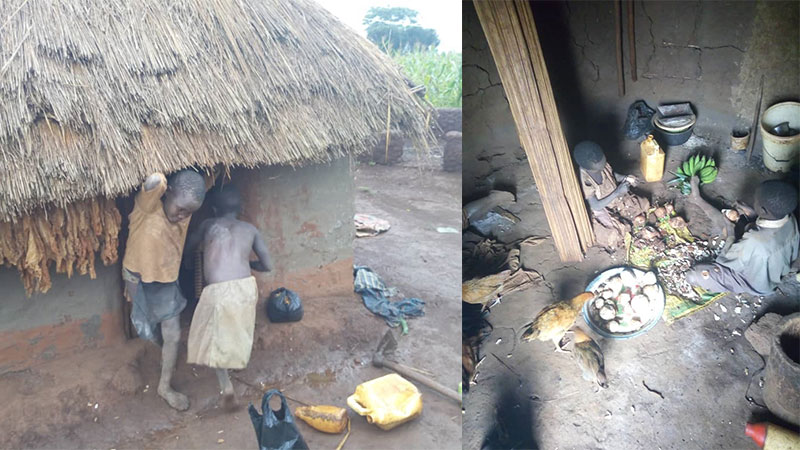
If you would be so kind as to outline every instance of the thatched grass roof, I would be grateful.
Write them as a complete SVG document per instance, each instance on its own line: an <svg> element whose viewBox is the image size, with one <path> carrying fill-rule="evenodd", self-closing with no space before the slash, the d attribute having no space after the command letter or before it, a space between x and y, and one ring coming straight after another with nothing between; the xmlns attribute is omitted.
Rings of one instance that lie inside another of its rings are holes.
<svg viewBox="0 0 800 450"><path fill-rule="evenodd" d="M295 165L325 161L364 149L385 126L390 108L392 127L400 127L419 142L427 136L426 112L411 93L398 69L373 45L344 26L320 6L308 0L177 0L173 1L9 0L0 3L0 220L6 220L47 204L61 204L98 195L110 197L130 192L152 171L171 171L189 166L282 164Z"/></svg>

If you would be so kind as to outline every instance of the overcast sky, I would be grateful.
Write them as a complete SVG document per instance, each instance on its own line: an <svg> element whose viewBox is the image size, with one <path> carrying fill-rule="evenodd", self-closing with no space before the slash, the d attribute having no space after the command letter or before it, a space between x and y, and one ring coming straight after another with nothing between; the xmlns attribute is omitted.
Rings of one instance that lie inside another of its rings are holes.
<svg viewBox="0 0 800 450"><path fill-rule="evenodd" d="M404 7L413 9L419 12L417 19L419 26L435 29L441 42L438 48L441 51L452 51L461 52L462 29L461 24L461 0L315 0L349 26L362 35L367 35L362 21L367 11L372 7Z"/></svg>

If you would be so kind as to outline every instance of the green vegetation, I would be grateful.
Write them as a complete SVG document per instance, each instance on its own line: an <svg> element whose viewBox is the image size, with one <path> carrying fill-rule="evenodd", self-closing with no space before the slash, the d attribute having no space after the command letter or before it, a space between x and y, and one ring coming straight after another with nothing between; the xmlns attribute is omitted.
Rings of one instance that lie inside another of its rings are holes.
<svg viewBox="0 0 800 450"><path fill-rule="evenodd" d="M717 178L718 170L714 159L700 154L696 154L683 162L675 174L677 178L673 179L668 183L677 183L677 187L684 195L688 195L691 191L691 180L692 176L698 176L701 184L707 184L712 182Z"/></svg>
<svg viewBox="0 0 800 450"><path fill-rule="evenodd" d="M363 20L368 38L400 65L405 76L415 85L425 85L425 98L435 107L461 107L462 57L460 53L452 52L438 52L436 48L440 42L435 30L421 27L417 23L418 12L412 9L395 7L373 7L368 11Z"/></svg>
<svg viewBox="0 0 800 450"><path fill-rule="evenodd" d="M415 84L425 86L425 98L436 107L461 107L462 85L462 53L448 52L439 52L434 49L419 49L411 52L390 51L389 55L400 65L404 74Z"/></svg>
<svg viewBox="0 0 800 450"><path fill-rule="evenodd" d="M390 48L408 51L418 47L429 48L436 48L440 42L435 30L419 26L416 19L418 12L412 9L396 7L372 7L367 13L363 21L366 28L367 38L385 51Z"/></svg>

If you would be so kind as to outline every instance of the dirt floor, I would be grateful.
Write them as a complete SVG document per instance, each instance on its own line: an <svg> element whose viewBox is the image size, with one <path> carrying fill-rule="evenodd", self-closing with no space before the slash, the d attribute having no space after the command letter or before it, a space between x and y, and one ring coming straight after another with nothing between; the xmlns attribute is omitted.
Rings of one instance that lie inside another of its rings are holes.
<svg viewBox="0 0 800 450"><path fill-rule="evenodd" d="M765 298L761 308L744 308L736 315L737 298L731 294L715 304L667 327L662 320L647 334L628 340L607 340L593 336L604 351L609 388L605 389L585 380L569 354L555 353L551 343L520 343L521 330L545 305L577 295L601 271L623 263L623 255L610 255L593 247L582 262L576 264L560 262L550 238L523 256L522 265L541 272L545 281L532 289L507 296L487 316L494 328L481 349L485 358L478 371L477 382L465 396L464 449L501 448L583 449L608 448L694 449L755 448L753 442L744 435L745 422L770 416L763 404L760 383L764 362L741 334L754 319L768 312L790 313L800 310L800 286L793 270L776 293ZM714 151L722 168L719 179L702 192L716 202L731 204L736 198L752 202L752 188L762 179L776 177L763 169L757 156L749 166L742 155L726 153L726 144L702 135L702 130L683 147L668 149L667 169L674 171L679 162L694 150ZM509 242L528 236L550 236L550 232L526 160L505 169L513 171L517 181L517 203L508 209L522 219L511 231L500 233L499 240ZM641 175L637 170L638 144L624 141L617 171ZM693 218L690 227L695 233L707 233L709 224L698 216L695 207L679 198L676 210ZM674 193L654 185L647 190L656 200L674 197ZM589 331L581 317L576 324Z"/></svg>
<svg viewBox="0 0 800 450"><path fill-rule="evenodd" d="M161 349L137 339L122 346L91 351L0 377L0 422L4 431L0 437L0 448L93 448L104 449L147 448L256 448L255 435L245 408L229 414L217 407L218 385L212 370L185 364L185 340L189 323L184 321L184 341L173 385L191 398L191 408L186 412L173 411L156 393ZM356 211L380 216L393 224L390 231L378 237L355 240L355 263L371 267L402 294L426 300L425 317L409 319L409 334L398 339L397 361L430 372L437 381L457 390L460 318L459 285L461 269L459 235L437 233L436 226L459 228L460 175L441 172L436 164L420 171L414 159L409 158L400 166L355 165L357 191ZM263 390L277 387L293 399L309 403L343 406L358 384L388 373L370 365L371 355L387 327L384 320L371 314L356 295L347 297L304 299L305 317L301 322L290 324L269 324L260 316L251 362L247 369L233 373L234 385L242 404L253 403L259 407ZM345 448L461 448L461 411L458 405L420 386L423 395L424 411L421 418L385 433L351 411L352 432ZM310 448L335 448L342 436L322 434L301 423L300 429Z"/></svg>

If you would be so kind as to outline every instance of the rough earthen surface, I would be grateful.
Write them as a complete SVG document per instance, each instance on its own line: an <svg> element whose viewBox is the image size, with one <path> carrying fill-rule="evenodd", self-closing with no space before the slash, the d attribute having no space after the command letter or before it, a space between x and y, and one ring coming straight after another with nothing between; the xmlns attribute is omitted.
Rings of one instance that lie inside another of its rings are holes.
<svg viewBox="0 0 800 450"><path fill-rule="evenodd" d="M458 131L449 131L445 137L445 143L443 151L443 158L442 169L448 172L455 172L460 173L462 169L462 133Z"/></svg>
<svg viewBox="0 0 800 450"><path fill-rule="evenodd" d="M447 132L454 131L462 132L462 108L437 108L437 120L438 128L434 130L437 137L441 139Z"/></svg>
<svg viewBox="0 0 800 450"><path fill-rule="evenodd" d="M764 314L758 321L751 324L745 331L745 337L752 346L755 351L764 357L768 357L770 352L771 341L774 337L775 330L782 317L774 313Z"/></svg>
<svg viewBox="0 0 800 450"><path fill-rule="evenodd" d="M402 132L392 130L389 134L389 144L387 149L386 140L386 133L381 133L371 153L364 154L359 159L363 162L370 162L385 165L390 165L399 162L403 156L406 140Z"/></svg>
<svg viewBox="0 0 800 450"><path fill-rule="evenodd" d="M140 372L137 366L133 363L127 363L119 367L114 374L110 382L115 391L122 395L130 395L140 390L145 386Z"/></svg>

